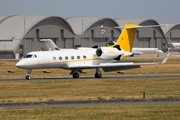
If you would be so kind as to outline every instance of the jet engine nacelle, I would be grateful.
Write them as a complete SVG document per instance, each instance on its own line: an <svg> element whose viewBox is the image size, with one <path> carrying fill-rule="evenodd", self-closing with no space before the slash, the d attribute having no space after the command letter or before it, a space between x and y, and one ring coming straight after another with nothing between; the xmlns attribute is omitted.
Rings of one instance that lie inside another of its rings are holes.
<svg viewBox="0 0 180 120"><path fill-rule="evenodd" d="M122 50L118 50L117 48L109 47L101 47L96 50L96 54L97 56L102 58L105 59L111 59L115 58L115 59L120 56L124 55L124 51Z"/></svg>

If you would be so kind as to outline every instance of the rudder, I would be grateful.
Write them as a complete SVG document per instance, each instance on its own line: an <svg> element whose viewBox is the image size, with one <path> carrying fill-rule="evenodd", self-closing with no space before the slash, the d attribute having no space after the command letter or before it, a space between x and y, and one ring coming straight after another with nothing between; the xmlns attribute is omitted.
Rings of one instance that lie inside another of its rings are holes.
<svg viewBox="0 0 180 120"><path fill-rule="evenodd" d="M126 25L122 32L117 41L114 45L108 47L113 47L117 45L119 45L121 49L122 49L127 52L131 52L132 51L132 47L133 47L135 37L137 29L139 29L136 27L142 27L139 25L131 24L127 24L129 25Z"/></svg>

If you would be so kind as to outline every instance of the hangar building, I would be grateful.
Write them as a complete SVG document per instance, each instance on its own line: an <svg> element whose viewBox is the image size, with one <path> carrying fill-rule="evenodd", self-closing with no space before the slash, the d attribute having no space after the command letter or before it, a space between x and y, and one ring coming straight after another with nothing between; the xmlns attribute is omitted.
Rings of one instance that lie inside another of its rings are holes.
<svg viewBox="0 0 180 120"><path fill-rule="evenodd" d="M44 42L39 41L42 39L52 39L58 47L63 48L74 48L82 46L85 47L91 47L95 45L102 46L108 46L107 41L112 41L110 40L116 41L121 33L121 29L114 28L118 26L124 27L124 25L129 23L143 25L160 25L157 21L150 19L137 19L127 20L123 19L101 18L63 18L59 16L0 16L0 59L16 59L20 58L28 52L33 51L39 51L43 48L46 49ZM168 32L164 33L165 32L163 28L144 28L138 30L136 36L135 40L134 47L155 47L165 51L167 48L166 39ZM179 36L177 39L177 35L180 31L179 25L174 25L176 26L171 27L171 32L172 38L179 42Z"/></svg>
<svg viewBox="0 0 180 120"><path fill-rule="evenodd" d="M173 43L179 43L180 41L180 24L163 24L166 26L162 27L162 28L167 40L172 42Z"/></svg>
<svg viewBox="0 0 180 120"><path fill-rule="evenodd" d="M117 22L114 20L110 18L84 18L84 24L82 24L82 22L81 18L71 18L65 19L61 17L57 16L25 16L27 17L19 16L1 16L0 23L0 57L1 59L16 58L22 57L24 55L28 52L33 51L38 51L42 49L40 48L46 48L46 47L44 43L39 40L49 38L53 40L58 47L63 48L73 48L81 46L87 47L91 47L95 45L104 46L106 46L108 40L117 39L120 33L120 29L115 29L114 27L118 26ZM100 29L100 25L104 26L102 27L104 28ZM83 30L83 35L82 33Z"/></svg>

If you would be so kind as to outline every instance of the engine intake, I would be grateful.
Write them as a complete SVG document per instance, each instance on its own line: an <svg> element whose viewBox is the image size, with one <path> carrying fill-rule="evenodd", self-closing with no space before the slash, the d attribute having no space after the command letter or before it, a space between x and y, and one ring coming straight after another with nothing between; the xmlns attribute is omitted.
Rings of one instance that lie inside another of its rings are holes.
<svg viewBox="0 0 180 120"><path fill-rule="evenodd" d="M107 47L101 47L96 50L96 54L97 56L102 58L105 59L111 59L116 58L120 56L124 55L124 51L122 50L118 50L117 48Z"/></svg>
<svg viewBox="0 0 180 120"><path fill-rule="evenodd" d="M102 55L102 51L99 47L96 51L96 55L99 57Z"/></svg>

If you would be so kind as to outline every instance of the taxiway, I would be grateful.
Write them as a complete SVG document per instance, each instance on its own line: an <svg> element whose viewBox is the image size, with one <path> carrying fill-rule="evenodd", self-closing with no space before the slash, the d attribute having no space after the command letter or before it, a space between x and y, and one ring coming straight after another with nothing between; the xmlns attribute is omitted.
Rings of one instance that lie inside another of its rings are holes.
<svg viewBox="0 0 180 120"><path fill-rule="evenodd" d="M122 75L116 76L103 76L102 78L88 77L73 78L71 77L54 77L38 78L32 78L29 80L24 79L26 78L21 78L5 79L0 79L0 82L26 82L39 81L37 82L42 81L58 81L73 80L105 80L116 79L120 80L125 79L156 79L171 78L180 78L180 74L176 74L174 75L144 75L138 76L140 75L130 76L126 76Z"/></svg>

